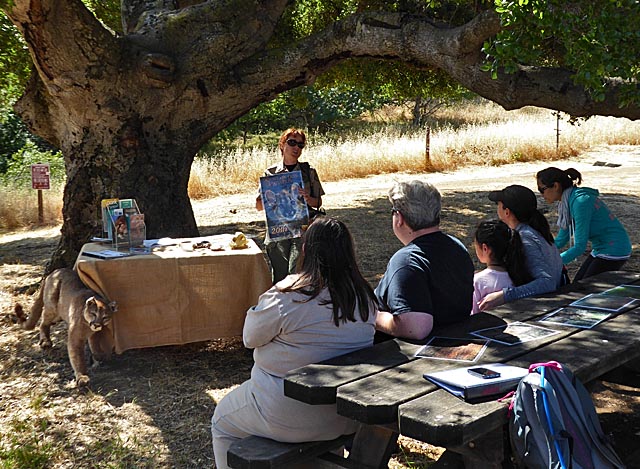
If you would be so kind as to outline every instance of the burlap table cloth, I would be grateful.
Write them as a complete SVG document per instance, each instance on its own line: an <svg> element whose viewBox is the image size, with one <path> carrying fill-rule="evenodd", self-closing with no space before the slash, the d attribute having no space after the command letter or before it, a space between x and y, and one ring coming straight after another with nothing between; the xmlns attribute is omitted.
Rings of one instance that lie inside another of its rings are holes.
<svg viewBox="0 0 640 469"><path fill-rule="evenodd" d="M90 288L109 299L118 303L118 310L114 315L111 328L116 353L135 348L182 344L241 335L246 311L257 302L259 296L271 286L271 274L262 252L253 240L249 240L249 248L232 251L229 246L232 235L221 235L209 238L213 241L225 247L225 251L213 251L209 249L197 249L190 253L177 246L165 246L162 251L116 259L102 260L83 255L84 252L109 249L108 245L96 243L85 244L74 266L82 281Z"/></svg>

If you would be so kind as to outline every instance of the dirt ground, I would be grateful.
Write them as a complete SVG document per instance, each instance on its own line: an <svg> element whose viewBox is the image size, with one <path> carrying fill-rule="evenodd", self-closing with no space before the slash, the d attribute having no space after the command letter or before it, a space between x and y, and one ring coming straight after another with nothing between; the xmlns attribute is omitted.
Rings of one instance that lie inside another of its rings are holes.
<svg viewBox="0 0 640 469"><path fill-rule="evenodd" d="M44 266L56 244L60 227L0 235L0 358L0 453L10 447L33 447L48 453L51 468L117 467L148 468L213 468L209 424L215 404L232 388L248 378L253 359L237 337L202 343L128 351L92 371L92 392L79 394L72 383L73 373L66 354L64 326L58 326L53 333L54 348L46 354L38 348L36 331L22 331L9 320L14 302L30 305ZM390 205L385 196L394 179L420 178L434 183L443 194L442 229L460 238L473 254L470 234L480 219L495 216L495 206L486 197L487 192L517 182L536 190L534 174L551 163L541 162L494 167L474 167L448 173L382 175L354 180L325 183L324 205L329 215L345 220L355 238L362 272L375 287L390 257L400 246L390 228ZM631 235L635 251L625 269L640 272L640 146L603 147L573 159L552 163L562 168L573 167L582 172L585 186L598 188ZM640 468L640 373L627 369L590 385L604 429L628 467ZM202 235L241 231L259 241L265 231L262 216L254 210L254 192L194 202L194 210ZM400 451L391 461L390 468L425 467L441 454L441 449L407 439L401 439ZM554 227L555 209L539 199L540 206Z"/></svg>

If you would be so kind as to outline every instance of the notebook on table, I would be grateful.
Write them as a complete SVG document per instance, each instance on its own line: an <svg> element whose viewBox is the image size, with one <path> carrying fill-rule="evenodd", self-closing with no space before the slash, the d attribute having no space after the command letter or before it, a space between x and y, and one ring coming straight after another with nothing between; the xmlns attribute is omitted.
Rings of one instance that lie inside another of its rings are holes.
<svg viewBox="0 0 640 469"><path fill-rule="evenodd" d="M499 363L492 363L444 370L430 373L424 373L424 378L466 401L473 402L485 400L503 395L515 389L522 378L528 374L528 369Z"/></svg>

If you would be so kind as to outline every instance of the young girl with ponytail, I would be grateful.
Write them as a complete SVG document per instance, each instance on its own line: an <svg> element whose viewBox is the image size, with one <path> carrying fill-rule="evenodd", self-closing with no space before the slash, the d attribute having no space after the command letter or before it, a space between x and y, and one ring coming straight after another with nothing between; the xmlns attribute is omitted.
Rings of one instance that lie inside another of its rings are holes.
<svg viewBox="0 0 640 469"><path fill-rule="evenodd" d="M509 228L505 223L499 220L481 221L474 234L474 247L479 261L488 267L474 275L474 286L472 315L480 312L479 303L489 294L510 287L528 283L531 279L526 269L525 259L522 242L518 232Z"/></svg>

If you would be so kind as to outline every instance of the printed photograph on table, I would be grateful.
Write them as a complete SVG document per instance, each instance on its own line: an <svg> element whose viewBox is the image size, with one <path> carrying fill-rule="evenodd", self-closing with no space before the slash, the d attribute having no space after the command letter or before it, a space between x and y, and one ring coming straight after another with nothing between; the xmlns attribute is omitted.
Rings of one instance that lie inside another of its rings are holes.
<svg viewBox="0 0 640 469"><path fill-rule="evenodd" d="M636 299L640 299L640 285L632 285L624 284L612 288L601 293L601 295L616 296L631 298Z"/></svg>
<svg viewBox="0 0 640 469"><path fill-rule="evenodd" d="M580 328L589 329L600 323L610 317L612 314L604 311L592 310L573 307L564 307L558 309L543 317L540 322L562 325Z"/></svg>
<svg viewBox="0 0 640 469"><path fill-rule="evenodd" d="M478 337L490 340L507 345L514 345L544 338L559 333L556 331L527 323L517 322L506 325L474 331L471 334Z"/></svg>
<svg viewBox="0 0 640 469"><path fill-rule="evenodd" d="M300 192L303 186L301 171L293 171L260 178L260 190L264 208L269 238L273 241L301 237L304 229L309 223L309 216L307 206Z"/></svg>
<svg viewBox="0 0 640 469"><path fill-rule="evenodd" d="M488 344L488 340L441 337L436 336L430 339L428 343L421 348L416 352L415 357L443 360L449 360L467 362L474 362L482 355Z"/></svg>
<svg viewBox="0 0 640 469"><path fill-rule="evenodd" d="M632 309L640 304L640 300L633 298L600 293L596 294L591 294L569 304L569 306L591 309L603 310L610 312L621 312L625 310Z"/></svg>

